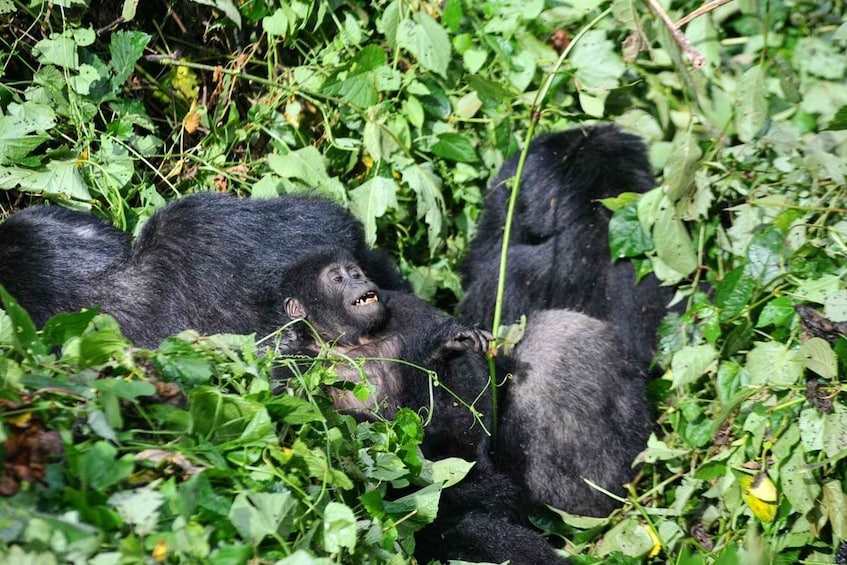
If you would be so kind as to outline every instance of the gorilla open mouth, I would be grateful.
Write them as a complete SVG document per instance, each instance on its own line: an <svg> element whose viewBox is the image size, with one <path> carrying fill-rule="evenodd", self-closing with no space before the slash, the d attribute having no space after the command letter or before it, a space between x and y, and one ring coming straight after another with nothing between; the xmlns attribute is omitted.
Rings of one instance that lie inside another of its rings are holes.
<svg viewBox="0 0 847 565"><path fill-rule="evenodd" d="M365 305L372 304L379 302L378 294L374 291L368 291L356 300L353 304L355 306Z"/></svg>

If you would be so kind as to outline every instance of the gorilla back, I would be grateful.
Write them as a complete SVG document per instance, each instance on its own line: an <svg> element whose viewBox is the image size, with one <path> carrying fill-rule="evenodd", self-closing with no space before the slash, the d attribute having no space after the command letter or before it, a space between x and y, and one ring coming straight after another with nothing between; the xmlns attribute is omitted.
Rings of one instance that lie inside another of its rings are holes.
<svg viewBox="0 0 847 565"><path fill-rule="evenodd" d="M30 207L12 216L0 225L0 282L28 311L39 328L54 314L78 309L87 303L91 285L106 271L127 257L130 251L130 237L104 221L89 214L54 206Z"/></svg>
<svg viewBox="0 0 847 565"><path fill-rule="evenodd" d="M320 246L337 245L349 250L373 279L388 289L405 288L405 283L386 256L368 248L359 222L346 210L327 199L294 195L265 200L236 199L223 194L203 193L182 198L161 209L148 221L130 252L100 272L89 275L91 258L83 254L76 265L65 259L55 259L64 246L53 237L37 243L27 240L23 246L11 246L7 226L15 217L9 218L0 231L0 247L19 264L28 260L22 252L41 246L49 251L28 269L37 288L40 275L60 267L79 274L67 287L42 286L33 297L21 292L17 270L4 275L20 292L10 291L27 308L40 310L40 319L64 311L96 306L117 318L126 336L141 346L155 346L171 334L190 328L204 334L224 332L269 334L285 321L281 308L278 284L282 268Z"/></svg>
<svg viewBox="0 0 847 565"><path fill-rule="evenodd" d="M516 322L521 315L552 308L569 308L611 322L617 327L626 349L645 368L651 361L658 327L672 294L670 290L660 287L656 278L649 276L637 284L634 269L628 261L611 262L608 240L609 212L597 200L627 191L641 193L656 185L640 138L622 132L613 125L556 132L532 141L522 177L508 254L503 320L506 324ZM488 193L476 236L463 266L466 297L458 309L466 321L490 325L492 321L504 224L510 191L507 182L516 172L518 159L516 155L505 164Z"/></svg>

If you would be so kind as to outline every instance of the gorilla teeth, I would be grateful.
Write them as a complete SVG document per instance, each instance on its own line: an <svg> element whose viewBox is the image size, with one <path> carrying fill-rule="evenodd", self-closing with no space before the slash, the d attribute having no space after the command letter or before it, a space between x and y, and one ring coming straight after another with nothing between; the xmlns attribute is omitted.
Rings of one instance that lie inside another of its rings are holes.
<svg viewBox="0 0 847 565"><path fill-rule="evenodd" d="M354 302L354 305L363 305L375 303L379 301L378 296L374 291L369 291L363 295Z"/></svg>

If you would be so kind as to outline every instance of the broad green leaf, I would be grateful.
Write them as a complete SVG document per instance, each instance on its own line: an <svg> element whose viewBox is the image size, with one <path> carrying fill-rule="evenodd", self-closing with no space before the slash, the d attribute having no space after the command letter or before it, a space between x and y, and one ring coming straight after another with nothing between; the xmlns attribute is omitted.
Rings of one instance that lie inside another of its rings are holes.
<svg viewBox="0 0 847 565"><path fill-rule="evenodd" d="M689 346L685 347L674 354L671 365L673 374L673 388L679 388L693 383L700 377L712 368L717 358L717 352L712 345L706 344L705 345Z"/></svg>
<svg viewBox="0 0 847 565"><path fill-rule="evenodd" d="M737 107L736 112L736 128L740 141L748 142L754 139L764 125L767 118L768 106L768 98L765 85L765 75L762 66L756 65L745 71L738 84L736 94Z"/></svg>
<svg viewBox="0 0 847 565"><path fill-rule="evenodd" d="M612 260L630 257L637 257L645 254L653 248L653 243L647 231L645 231L638 217L638 202L634 201L629 204L621 207L613 212L609 225L609 241Z"/></svg>
<svg viewBox="0 0 847 565"><path fill-rule="evenodd" d="M820 492L820 488L809 466L805 462L802 449L798 446L794 450L791 456L788 460L780 462L779 479L780 490L790 503L794 511L804 514L813 508Z"/></svg>
<svg viewBox="0 0 847 565"><path fill-rule="evenodd" d="M787 324L793 317L795 313L793 301L789 297L783 296L769 301L765 305L760 314L756 324L757 328L772 326L781 326Z"/></svg>
<svg viewBox="0 0 847 565"><path fill-rule="evenodd" d="M59 67L71 70L76 70L79 65L79 61L77 51L77 45L71 36L65 34L59 35L54 34L51 38L42 40L35 44L33 48L33 53L37 55L40 62L55 65Z"/></svg>
<svg viewBox="0 0 847 565"><path fill-rule="evenodd" d="M34 355L42 355L46 354L47 350L44 343L38 338L35 325L29 315L1 285L0 287L0 301L6 314L12 323L14 342L19 352L27 357Z"/></svg>
<svg viewBox="0 0 847 565"><path fill-rule="evenodd" d="M804 361L805 367L813 371L823 378L832 379L836 377L838 364L836 355L829 343L821 338L817 337L813 337L800 346L799 354Z"/></svg>
<svg viewBox="0 0 847 565"><path fill-rule="evenodd" d="M376 176L370 179L350 192L351 204L351 210L354 214L364 225L366 239L369 245L373 245L376 241L376 219L383 216L390 209L400 208L396 197L399 187L393 178Z"/></svg>
<svg viewBox="0 0 847 565"><path fill-rule="evenodd" d="M756 232L753 236L747 250L747 256L748 262L745 266L745 273L757 281L759 285L766 286L783 273L782 254L784 239L782 234L779 230L771 228Z"/></svg>
<svg viewBox="0 0 847 565"><path fill-rule="evenodd" d="M674 270L683 275L689 275L697 266L697 259L691 239L685 226L676 213L674 206L665 197L658 211L655 224L652 231L652 237L658 258Z"/></svg>
<svg viewBox="0 0 847 565"><path fill-rule="evenodd" d="M655 535L648 531L649 525L643 524L635 518L627 518L619 523L605 534L597 550L599 556L603 557L615 552L619 552L631 557L638 557L645 556L653 550L655 543Z"/></svg>
<svg viewBox="0 0 847 565"><path fill-rule="evenodd" d="M829 480L824 483L822 489L822 501L821 508L824 515L828 518L833 531L837 535L839 539L847 539L847 497L844 492L841 480Z"/></svg>
<svg viewBox="0 0 847 565"><path fill-rule="evenodd" d="M385 501L384 506L387 513L397 518L407 518L421 525L430 523L436 518L442 487L440 484L433 484L412 493L392 501Z"/></svg>
<svg viewBox="0 0 847 565"><path fill-rule="evenodd" d="M459 458L452 457L433 462L431 468L431 479L433 483L439 483L443 484L444 488L448 488L460 482L465 477L475 464L474 462L469 462Z"/></svg>
<svg viewBox="0 0 847 565"><path fill-rule="evenodd" d="M847 290L839 290L829 294L824 301L824 313L827 318L833 322L847 322Z"/></svg>
<svg viewBox="0 0 847 565"><path fill-rule="evenodd" d="M17 167L8 167L0 166L0 189L16 189L27 192L64 195L72 199L87 201L91 200L91 195L79 172L78 164L76 159L62 161L56 160L48 162L46 167L36 170L25 169Z"/></svg>
<svg viewBox="0 0 847 565"><path fill-rule="evenodd" d="M343 186L337 178L328 176L324 158L315 147L307 146L284 155L274 153L267 156L267 161L270 168L281 177L298 179L303 182L305 186L337 201L345 201L346 192Z"/></svg>
<svg viewBox="0 0 847 565"><path fill-rule="evenodd" d="M664 167L664 184L667 188L666 194L671 203L676 203L691 189L702 155L697 138L690 130L678 136L674 141L672 151Z"/></svg>
<svg viewBox="0 0 847 565"><path fill-rule="evenodd" d="M417 219L424 218L428 228L429 251L433 253L440 243L443 218L444 200L441 191L442 182L429 163L413 164L402 170L402 179L413 189L417 197Z"/></svg>
<svg viewBox="0 0 847 565"><path fill-rule="evenodd" d="M721 321L727 321L737 316L749 307L756 285L754 280L745 273L744 267L739 267L726 275L722 281L716 285L714 301L716 306L720 308L720 317Z"/></svg>
<svg viewBox="0 0 847 565"><path fill-rule="evenodd" d="M161 493L148 486L132 490L118 492L109 497L108 503L113 506L124 521L131 526L133 531L140 536L147 536L154 532L158 524L159 516L158 508L163 504L165 500Z"/></svg>
<svg viewBox="0 0 847 565"><path fill-rule="evenodd" d="M280 36L284 38L288 34L289 28L289 23L286 11L282 8L277 8L274 13L262 19L262 29L271 36Z"/></svg>
<svg viewBox="0 0 847 565"><path fill-rule="evenodd" d="M93 388L102 391L107 391L112 393L124 400L133 401L142 396L153 396L156 392L156 387L151 383L139 381L128 381L121 378L104 378L93 381L88 385Z"/></svg>
<svg viewBox="0 0 847 565"><path fill-rule="evenodd" d="M111 36L109 49L111 58L110 62L114 75L111 79L113 90L117 91L134 71L135 65L142 55L152 36L139 31L116 31Z"/></svg>
<svg viewBox="0 0 847 565"><path fill-rule="evenodd" d="M608 90L617 87L626 67L619 53L618 47L607 38L605 30L594 29L586 32L572 50L570 56L570 62L574 70L574 77L583 88Z"/></svg>
<svg viewBox="0 0 847 565"><path fill-rule="evenodd" d="M342 548L346 548L351 552L355 549L356 543L356 517L352 510L346 505L334 501L329 503L324 511L323 524L323 532L324 548L327 552L335 554L339 552Z"/></svg>
<svg viewBox="0 0 847 565"><path fill-rule="evenodd" d="M793 386L803 376L803 360L794 350L788 349L783 343L771 341L769 342L756 342L747 357L746 368L751 376L750 385L755 386L769 386L775 388Z"/></svg>
<svg viewBox="0 0 847 565"><path fill-rule="evenodd" d="M280 492L259 492L251 491L241 492L237 494L229 511L228 518L243 539L254 544L261 542L265 537L277 534L285 536L289 530L294 517L292 512L297 506L296 500L289 491L284 490Z"/></svg>
<svg viewBox="0 0 847 565"><path fill-rule="evenodd" d="M799 421L799 427L803 448L805 452L819 451L823 449L823 442L824 422L823 415L815 408L806 407L801 411Z"/></svg>
<svg viewBox="0 0 847 565"><path fill-rule="evenodd" d="M118 450L106 441L98 441L93 444L84 446L79 449L69 452L69 462L71 470L85 488L101 492L125 479L131 474L134 467L134 457L130 453L118 458Z"/></svg>
<svg viewBox="0 0 847 565"><path fill-rule="evenodd" d="M449 38L445 30L430 16L423 12L415 12L410 19L404 19L399 25L396 40L399 47L406 50L415 57L422 67L445 77L451 54L451 46Z"/></svg>
<svg viewBox="0 0 847 565"><path fill-rule="evenodd" d="M847 450L847 408L840 404L835 407L835 410L833 413L823 415L824 422L822 439L824 452L830 457L844 457L843 451Z"/></svg>
<svg viewBox="0 0 847 565"><path fill-rule="evenodd" d="M468 163L473 163L478 161L478 157L474 148L468 138L460 134L454 133L443 133L438 136L438 140L432 147L433 154L452 161Z"/></svg>

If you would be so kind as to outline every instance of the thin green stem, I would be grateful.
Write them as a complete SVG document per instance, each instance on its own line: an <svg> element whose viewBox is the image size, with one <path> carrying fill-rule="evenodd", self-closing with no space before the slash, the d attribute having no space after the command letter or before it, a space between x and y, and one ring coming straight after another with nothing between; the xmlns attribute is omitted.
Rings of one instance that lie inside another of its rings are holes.
<svg viewBox="0 0 847 565"><path fill-rule="evenodd" d="M514 213L519 192L519 187L535 128L540 118L542 108L554 80L573 48L584 35L588 31L611 12L611 8L607 8L578 32L571 42L563 51L552 69L548 74L542 87L537 93L530 109L530 121L527 131L524 145L520 154L516 172L511 182L511 191L505 221L503 239L501 249L492 331L495 337L499 339L508 256L508 250ZM496 438L498 421L498 393L496 379L494 357L489 355L489 376L492 393L492 432Z"/></svg>

